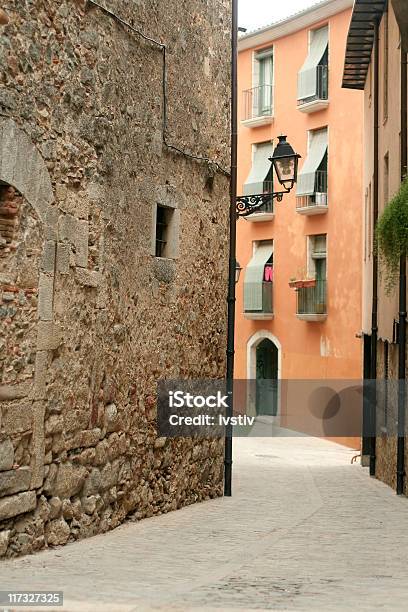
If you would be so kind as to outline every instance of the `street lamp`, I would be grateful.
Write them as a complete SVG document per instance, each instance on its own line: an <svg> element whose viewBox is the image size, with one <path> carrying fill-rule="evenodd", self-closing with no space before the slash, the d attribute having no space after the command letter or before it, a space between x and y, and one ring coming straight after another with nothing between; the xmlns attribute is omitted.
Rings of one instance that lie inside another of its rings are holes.
<svg viewBox="0 0 408 612"><path fill-rule="evenodd" d="M228 307L227 344L227 394L228 398L227 417L233 416L233 386L235 343L235 286L239 279L242 268L236 258L236 221L240 216L246 217L254 213L264 205L274 199L280 202L285 194L292 190L297 180L298 164L300 157L286 140L286 136L281 135L272 156L269 160L272 165L272 177L275 172L282 189L278 191L244 196L236 196L236 164L232 163L231 182L230 228L230 254L229 277ZM224 496L232 496L232 440L233 428L229 424L226 428L224 463ZM232 161L237 160L237 141L233 136L232 143Z"/></svg>
<svg viewBox="0 0 408 612"><path fill-rule="evenodd" d="M236 284L241 270L236 258L236 221L241 216L245 217L256 211L263 205L274 199L281 201L285 193L289 193L296 182L299 156L294 151L287 141L285 136L280 136L278 144L270 161L283 191L245 196L237 196L237 152L238 130L237 105L238 91L237 57L238 39L238 0L232 0L231 73L231 165L229 225L230 235L228 288L227 349L226 376L227 405L226 416L230 418L233 414L233 398L235 323ZM224 496L232 496L232 425L227 425L225 435L224 468Z"/></svg>
<svg viewBox="0 0 408 612"><path fill-rule="evenodd" d="M279 141L274 151L272 157L268 159L272 165L272 171L274 170L278 180L283 189L279 191L266 192L261 194L255 194L247 196L236 196L236 212L238 216L249 216L258 209L272 200L276 198L278 202L282 201L283 195L290 192L297 180L298 164L301 155L295 153L292 147L287 141L285 134L278 137Z"/></svg>

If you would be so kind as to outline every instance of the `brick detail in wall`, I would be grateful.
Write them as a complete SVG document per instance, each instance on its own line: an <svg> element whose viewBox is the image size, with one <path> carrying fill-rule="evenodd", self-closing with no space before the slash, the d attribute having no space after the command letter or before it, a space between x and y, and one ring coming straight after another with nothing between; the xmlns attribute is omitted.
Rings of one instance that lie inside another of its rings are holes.
<svg viewBox="0 0 408 612"><path fill-rule="evenodd" d="M5 255L4 250L12 243L19 226L19 218L23 201L22 197L12 186L0 186L0 257Z"/></svg>

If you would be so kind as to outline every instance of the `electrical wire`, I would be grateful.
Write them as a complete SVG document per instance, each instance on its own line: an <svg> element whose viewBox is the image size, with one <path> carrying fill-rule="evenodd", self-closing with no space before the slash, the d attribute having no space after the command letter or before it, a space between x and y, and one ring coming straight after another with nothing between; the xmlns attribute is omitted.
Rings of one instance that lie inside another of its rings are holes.
<svg viewBox="0 0 408 612"><path fill-rule="evenodd" d="M163 107L163 114L162 135L163 143L167 149L174 151L187 158L206 163L210 166L217 169L221 173L226 176L230 177L230 171L222 167L218 162L207 157L193 154L186 151L172 144L167 141L167 129L168 125L167 120L167 73L166 48L165 44L146 35L140 30L136 28L113 12L100 4L95 0L87 0L87 4L91 4L98 8L104 13L115 20L124 27L135 33L143 39L161 50L163 59L162 85Z"/></svg>

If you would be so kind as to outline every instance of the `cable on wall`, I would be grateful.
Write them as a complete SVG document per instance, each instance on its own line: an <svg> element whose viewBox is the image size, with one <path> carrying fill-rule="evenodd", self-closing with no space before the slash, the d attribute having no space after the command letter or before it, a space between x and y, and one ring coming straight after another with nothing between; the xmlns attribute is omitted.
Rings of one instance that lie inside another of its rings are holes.
<svg viewBox="0 0 408 612"><path fill-rule="evenodd" d="M167 76L166 45L146 35L140 30L136 28L108 9L100 4L95 0L87 0L87 5L91 4L98 8L104 13L116 21L123 26L139 36L147 42L157 47L162 52L163 62L162 85L163 111L162 134L163 143L168 150L174 151L183 156L189 159L207 163L211 167L215 168L221 173L226 176L230 177L230 171L222 167L218 162L207 157L193 154L186 151L172 144L167 141Z"/></svg>

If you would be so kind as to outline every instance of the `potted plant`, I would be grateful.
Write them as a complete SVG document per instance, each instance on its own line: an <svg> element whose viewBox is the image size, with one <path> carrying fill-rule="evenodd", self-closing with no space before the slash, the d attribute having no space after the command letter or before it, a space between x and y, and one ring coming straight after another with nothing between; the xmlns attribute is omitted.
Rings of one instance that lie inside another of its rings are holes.
<svg viewBox="0 0 408 612"><path fill-rule="evenodd" d="M399 275L399 266L401 257L407 257L408 253L408 179L405 179L397 193L385 208L378 221L376 229L376 248L387 294L391 294L397 283Z"/></svg>
<svg viewBox="0 0 408 612"><path fill-rule="evenodd" d="M298 277L292 277L289 281L289 287L291 288L298 289L310 287L316 287L316 279L312 278L307 278L306 270L302 269L298 271Z"/></svg>

